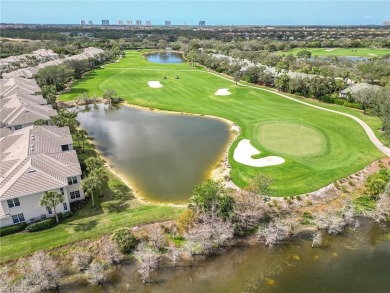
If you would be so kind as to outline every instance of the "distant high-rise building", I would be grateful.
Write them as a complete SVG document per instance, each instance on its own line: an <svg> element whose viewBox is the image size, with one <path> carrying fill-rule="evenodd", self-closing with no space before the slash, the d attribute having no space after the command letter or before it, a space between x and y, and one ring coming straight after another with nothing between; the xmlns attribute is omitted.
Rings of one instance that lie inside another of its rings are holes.
<svg viewBox="0 0 390 293"><path fill-rule="evenodd" d="M109 24L109 20L102 20L102 25L104 26L108 26Z"/></svg>
<svg viewBox="0 0 390 293"><path fill-rule="evenodd" d="M136 20L136 25L142 25L142 21L140 20Z"/></svg>
<svg viewBox="0 0 390 293"><path fill-rule="evenodd" d="M93 25L93 24L92 20L89 20L88 23L88 25Z"/></svg>
<svg viewBox="0 0 390 293"><path fill-rule="evenodd" d="M165 26L171 26L171 21L165 21Z"/></svg>
<svg viewBox="0 0 390 293"><path fill-rule="evenodd" d="M205 26L206 24L206 22L204 21L199 21L199 26Z"/></svg>
<svg viewBox="0 0 390 293"><path fill-rule="evenodd" d="M132 25L132 21L131 20L127 20L126 22L128 26L129 24L129 26Z"/></svg>
<svg viewBox="0 0 390 293"><path fill-rule="evenodd" d="M85 20L81 20L80 23L83 27L85 24Z"/></svg>
<svg viewBox="0 0 390 293"><path fill-rule="evenodd" d="M123 25L123 21L122 20L118 20L118 25Z"/></svg>
<svg viewBox="0 0 390 293"><path fill-rule="evenodd" d="M151 26L151 21L146 21L146 26Z"/></svg>
<svg viewBox="0 0 390 293"><path fill-rule="evenodd" d="M382 24L384 26L390 26L390 21L383 21Z"/></svg>

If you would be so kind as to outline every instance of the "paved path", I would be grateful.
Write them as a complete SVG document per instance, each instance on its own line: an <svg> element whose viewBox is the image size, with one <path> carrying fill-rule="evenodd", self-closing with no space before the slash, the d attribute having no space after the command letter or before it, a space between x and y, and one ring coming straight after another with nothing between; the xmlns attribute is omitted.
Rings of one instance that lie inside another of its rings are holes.
<svg viewBox="0 0 390 293"><path fill-rule="evenodd" d="M322 110L334 113L348 117L354 120L362 126L372 143L383 153L390 158L390 148L386 147L376 136L371 128L362 120L353 115L325 108L302 101L296 99L288 96L284 94L261 88L240 83L238 85L255 89L265 91L272 93L301 104ZM234 83L234 81L230 79L209 71L207 71L208 73L219 77Z"/></svg>

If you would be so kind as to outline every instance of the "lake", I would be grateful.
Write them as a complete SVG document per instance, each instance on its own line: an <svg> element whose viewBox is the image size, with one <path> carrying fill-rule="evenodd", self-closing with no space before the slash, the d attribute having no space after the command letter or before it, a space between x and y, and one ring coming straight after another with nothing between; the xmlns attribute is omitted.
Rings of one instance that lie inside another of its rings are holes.
<svg viewBox="0 0 390 293"><path fill-rule="evenodd" d="M148 54L146 55L146 59L151 62L158 63L184 63L185 61L182 54L181 53L171 52L156 52L154 53Z"/></svg>
<svg viewBox="0 0 390 293"><path fill-rule="evenodd" d="M290 242L270 250L261 243L245 248L234 248L218 256L193 262L193 266L180 266L174 269L167 263L163 264L153 275L153 283L142 284L135 262L130 261L118 267L115 273L111 274L109 280L100 286L89 286L86 281L81 279L60 285L60 292L84 293L89 292L147 292L160 293L181 292L196 293L200 292L214 293L259 292L302 293L321 292L344 293L348 292L361 293L382 293L389 292L390 284L390 227L377 225L365 220L357 231L349 230L343 235L326 237L322 248L312 248L308 235L296 237Z"/></svg>
<svg viewBox="0 0 390 293"><path fill-rule="evenodd" d="M106 105L99 105L95 107L90 107L88 111L80 111L77 117L82 126L93 138L99 150L113 168L117 172L129 182L137 193L147 200L158 202L183 203L187 202L195 185L208 178L210 171L221 161L230 137L229 125L221 120L207 117L174 114L151 111L126 106L118 107L110 107Z"/></svg>

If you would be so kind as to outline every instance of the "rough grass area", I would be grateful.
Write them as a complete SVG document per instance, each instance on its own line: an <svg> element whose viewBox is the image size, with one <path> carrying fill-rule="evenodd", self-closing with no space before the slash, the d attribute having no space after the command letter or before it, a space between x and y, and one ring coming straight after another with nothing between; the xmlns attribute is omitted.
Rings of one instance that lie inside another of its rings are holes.
<svg viewBox="0 0 390 293"><path fill-rule="evenodd" d="M369 57L367 58L374 57L380 57L390 53L390 49L378 48L295 48L288 51L279 51L279 53L284 54L292 54L296 55L299 51L306 50L312 52L312 57L319 56L340 56Z"/></svg>
<svg viewBox="0 0 390 293"><path fill-rule="evenodd" d="M273 184L274 196L285 196L305 193L315 190L364 168L368 164L382 156L369 140L363 129L352 119L303 105L282 97L277 94L264 91L260 88L249 88L234 85L234 83L212 74L201 68L192 68L187 64L160 64L147 62L140 52L129 51L120 62L108 65L103 69L95 70L74 85L71 91L60 96L61 101L75 100L80 93L87 92L91 96L101 96L104 90L113 89L129 103L146 107L172 111L206 114L229 119L241 127L242 133L229 151L229 162L232 168L230 175L234 183L241 187L246 186L249 180L259 172L265 173L274 179ZM326 147L320 154L313 156L291 156L274 149L266 149L258 138L258 126L267 123L289 123L296 124L316 130L326 139ZM246 166L233 161L233 152L239 140L244 138L250 139L253 146L261 151L261 156L277 155L282 157L287 161L282 165L260 168ZM225 87L232 93L228 96L215 96L214 91ZM147 81L161 81L163 88L149 88Z"/></svg>
<svg viewBox="0 0 390 293"><path fill-rule="evenodd" d="M57 226L44 231L31 233L23 232L6 236L0 238L0 263L9 260L21 257L43 249L50 249L85 239L96 238L106 233L110 233L117 228L122 227L131 227L142 224L175 219L181 212L182 208L164 205L145 204L134 198L130 189L117 177L113 173L109 173L109 178L108 185L103 189L104 197L101 198L95 194L95 199L96 207L92 209L89 202L85 207L75 213L75 215ZM83 154L87 156L97 156L95 149L91 143L86 142ZM76 148L79 148L76 138L75 141Z"/></svg>

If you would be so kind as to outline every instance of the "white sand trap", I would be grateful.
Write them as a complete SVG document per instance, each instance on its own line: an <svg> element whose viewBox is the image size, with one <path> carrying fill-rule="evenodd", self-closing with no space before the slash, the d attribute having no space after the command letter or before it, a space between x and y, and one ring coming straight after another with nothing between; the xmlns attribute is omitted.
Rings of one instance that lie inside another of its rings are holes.
<svg viewBox="0 0 390 293"><path fill-rule="evenodd" d="M263 167L277 165L282 164L286 161L282 158L277 156L269 156L262 158L257 159L253 159L252 156L261 153L257 149L250 144L250 140L246 139L242 139L239 143L234 151L234 155L233 156L234 160L238 162L249 166L256 167Z"/></svg>
<svg viewBox="0 0 390 293"><path fill-rule="evenodd" d="M223 96L230 95L231 93L230 94L229 89L223 88L222 89L218 89L214 94L214 95Z"/></svg>
<svg viewBox="0 0 390 293"><path fill-rule="evenodd" d="M146 83L150 86L148 87L155 88L160 88L164 86L159 82L161 81L149 81Z"/></svg>
<svg viewBox="0 0 390 293"><path fill-rule="evenodd" d="M241 129L240 128L238 125L234 124L233 126L232 124L231 130L233 131L240 132Z"/></svg>
<svg viewBox="0 0 390 293"><path fill-rule="evenodd" d="M325 51L330 52L336 50L336 48L333 48L329 49L325 49Z"/></svg>

